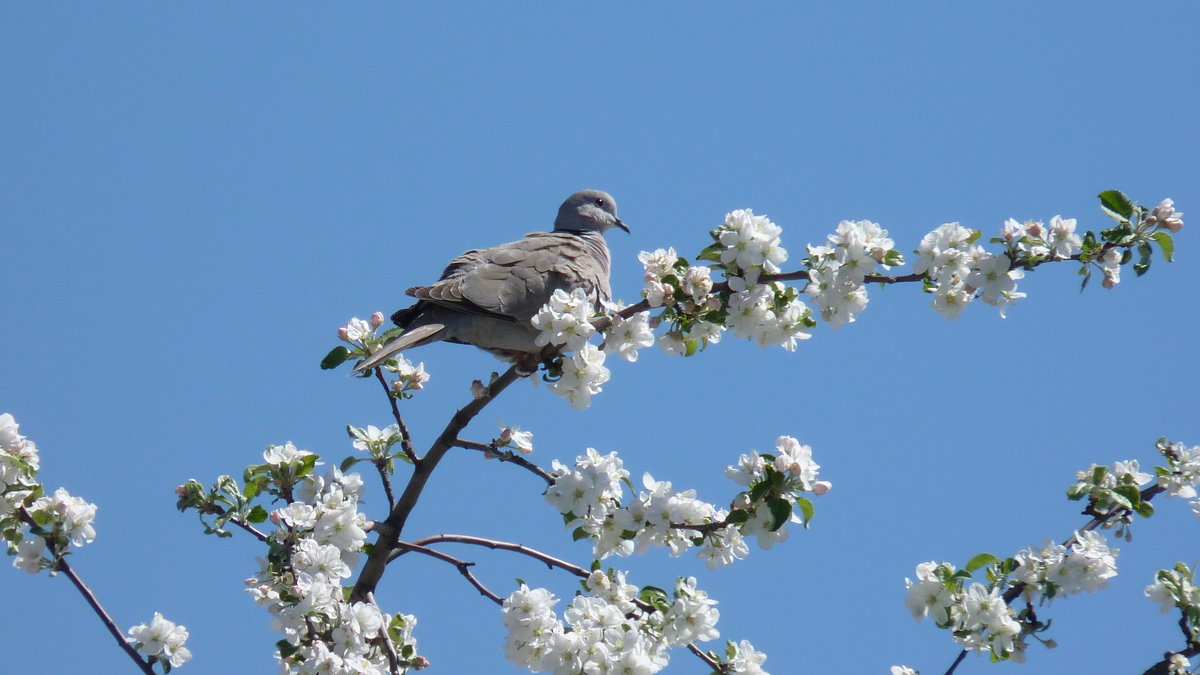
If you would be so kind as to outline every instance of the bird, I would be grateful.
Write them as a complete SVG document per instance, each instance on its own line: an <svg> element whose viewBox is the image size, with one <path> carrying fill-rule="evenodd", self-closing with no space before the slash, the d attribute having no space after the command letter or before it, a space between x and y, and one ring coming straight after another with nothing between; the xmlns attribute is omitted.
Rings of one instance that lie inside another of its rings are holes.
<svg viewBox="0 0 1200 675"><path fill-rule="evenodd" d="M355 374L373 369L403 350L440 341L474 345L506 361L518 362L543 350L534 340L538 333L530 321L558 289L568 293L581 288L597 309L611 300L609 252L603 234L614 227L630 232L629 227L618 217L616 201L607 192L590 189L574 193L560 205L552 232L533 232L518 240L490 248L468 250L451 261L434 284L406 289L406 294L417 299L416 303L393 313L391 320L405 331L354 367Z"/></svg>

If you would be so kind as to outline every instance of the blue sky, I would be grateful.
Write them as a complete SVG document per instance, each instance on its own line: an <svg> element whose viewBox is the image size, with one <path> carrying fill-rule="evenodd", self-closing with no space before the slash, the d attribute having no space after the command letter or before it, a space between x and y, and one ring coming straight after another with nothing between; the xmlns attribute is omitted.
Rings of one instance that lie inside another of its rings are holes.
<svg viewBox="0 0 1200 675"><path fill-rule="evenodd" d="M413 6L369 2L339 9L301 2L218 8L183 4L0 6L0 229L6 330L0 335L0 405L42 449L42 478L99 504L97 540L72 560L124 629L160 611L189 628L194 659L181 673L272 672L273 632L240 587L261 549L246 538L215 541L173 508L176 483L238 473L268 445L289 440L337 461L351 452L344 425L387 424L388 406L372 385L316 368L346 318L405 306L404 288L432 280L453 255L549 227L560 200L584 186L613 192L633 235L612 232L614 294L632 302L641 288L637 251L669 246L694 255L727 211L748 207L772 217L795 256L847 218L881 222L906 253L943 221L996 232L1005 218L1078 217L1082 229L1107 227L1094 195L1113 187L1148 205L1171 196L1186 216L1199 213L1199 8L1193 3L1010 3L989 9L942 2L820 4L552 4ZM627 562L636 583L665 586L690 573L720 601L722 638L752 640L773 673L882 672L897 662L941 673L958 653L948 635L908 616L902 582L922 560L964 561L984 550L1007 556L1046 537L1061 540L1085 521L1062 495L1077 469L1131 457L1153 466L1158 436L1198 444L1195 337L1198 260L1190 224L1177 239L1177 261L1106 291L1095 285L1081 295L1073 266L1050 266L1024 278L1025 299L1003 320L982 303L948 323L916 287L875 288L861 320L834 333L823 326L793 354L729 340L689 361L647 351L637 364L612 363L613 378L590 409L578 413L544 388L517 385L483 413L466 436L489 441L499 420L534 431L538 463L618 449L635 477L647 471L718 503L735 493L721 467L787 433L809 443L834 491L818 500L813 529L718 573L656 552ZM1047 611L1059 649L1031 648L1028 672L1139 672L1180 641L1174 621L1141 596L1155 569L1198 559L1196 521L1183 503L1166 503L1121 546L1120 573L1107 592L1059 600ZM586 564L590 550L561 530L534 477L464 452L445 461L409 524L412 536L454 531L522 542ZM380 587L384 609L417 614L420 648L442 673L506 672L499 614L444 564L408 559ZM128 664L66 580L0 573L8 610L0 650L38 660L42 672L129 673ZM413 353L434 376L426 391L404 407L418 447L426 446L495 360L466 346L434 345ZM569 595L575 583L506 554L459 549L492 588L506 594L517 575ZM1013 670L972 656L959 673ZM670 672L702 672L699 662L679 652ZM366 511L382 515L378 490Z"/></svg>

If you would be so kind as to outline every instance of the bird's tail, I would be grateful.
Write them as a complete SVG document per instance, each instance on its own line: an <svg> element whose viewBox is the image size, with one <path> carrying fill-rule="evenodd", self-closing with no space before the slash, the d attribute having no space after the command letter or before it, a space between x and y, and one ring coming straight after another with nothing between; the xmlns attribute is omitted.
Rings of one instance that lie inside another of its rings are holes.
<svg viewBox="0 0 1200 675"><path fill-rule="evenodd" d="M353 369L355 373L366 371L375 367L404 350L413 347L440 340L447 327L442 323L430 323L408 330L394 340L388 343Z"/></svg>

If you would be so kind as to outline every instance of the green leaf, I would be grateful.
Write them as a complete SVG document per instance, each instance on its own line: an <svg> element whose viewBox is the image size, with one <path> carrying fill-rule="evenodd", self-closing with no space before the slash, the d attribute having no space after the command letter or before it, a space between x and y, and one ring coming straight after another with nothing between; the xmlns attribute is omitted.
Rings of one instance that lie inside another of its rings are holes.
<svg viewBox="0 0 1200 675"><path fill-rule="evenodd" d="M1139 261L1134 264L1135 276L1141 276L1147 272L1151 264L1152 249L1148 242L1142 241L1137 248L1139 256Z"/></svg>
<svg viewBox="0 0 1200 675"><path fill-rule="evenodd" d="M1106 498L1121 508L1129 510L1132 510L1133 504L1127 497L1114 490L1106 490Z"/></svg>
<svg viewBox="0 0 1200 675"><path fill-rule="evenodd" d="M771 492L773 487L770 480L764 479L753 485L750 491L750 499L751 503L760 501L764 497Z"/></svg>
<svg viewBox="0 0 1200 675"><path fill-rule="evenodd" d="M268 511L260 505L256 505L247 513L246 520L250 523L255 524L265 522L268 517Z"/></svg>
<svg viewBox="0 0 1200 675"><path fill-rule="evenodd" d="M742 509L734 509L730 511L725 520L731 524L740 525L749 521L750 513Z"/></svg>
<svg viewBox="0 0 1200 675"><path fill-rule="evenodd" d="M804 521L804 527L807 528L815 513L815 512L812 502L808 499L804 497L797 497L795 501L800 510Z"/></svg>
<svg viewBox="0 0 1200 675"><path fill-rule="evenodd" d="M982 235L982 230L971 230L971 233L968 238L967 241L968 244L974 243L980 239Z"/></svg>
<svg viewBox="0 0 1200 675"><path fill-rule="evenodd" d="M1137 514L1142 517L1147 518L1151 517L1154 512L1154 506L1148 501L1140 501L1134 509Z"/></svg>
<svg viewBox="0 0 1200 675"><path fill-rule="evenodd" d="M346 361L350 357L350 352L345 346L338 346L329 352L322 360L320 364L321 369L327 370L336 368Z"/></svg>
<svg viewBox="0 0 1200 675"><path fill-rule="evenodd" d="M343 472L347 471L357 463L366 459L353 456L348 456L339 464L339 469Z"/></svg>
<svg viewBox="0 0 1200 675"><path fill-rule="evenodd" d="M589 535L582 527L577 527L572 533L572 537L575 542L580 540L587 539Z"/></svg>
<svg viewBox="0 0 1200 675"><path fill-rule="evenodd" d="M1169 233L1164 231L1159 231L1151 235L1159 245L1161 249L1163 257L1167 262L1174 262L1173 258L1174 248L1173 239Z"/></svg>
<svg viewBox="0 0 1200 675"><path fill-rule="evenodd" d="M1141 503L1141 497L1140 492L1135 485L1127 484L1116 486L1113 491L1126 499L1129 505L1127 508L1136 509L1137 505Z"/></svg>
<svg viewBox="0 0 1200 675"><path fill-rule="evenodd" d="M996 562L1000 562L1001 559L994 555L989 553L982 553L975 556L967 563L965 567L968 571L973 572L985 566L990 565Z"/></svg>
<svg viewBox="0 0 1200 675"><path fill-rule="evenodd" d="M1089 494L1091 489L1091 485L1086 483L1075 483L1068 488L1067 493L1067 498L1070 500L1078 500Z"/></svg>
<svg viewBox="0 0 1200 675"><path fill-rule="evenodd" d="M1104 210L1114 217L1120 219L1128 220L1132 217L1134 208L1131 200L1123 193L1117 190L1106 190L1098 195L1100 199L1102 208Z"/></svg>
<svg viewBox="0 0 1200 675"><path fill-rule="evenodd" d="M773 518L773 522L770 531L776 531L785 525L790 518L792 511L790 503L786 500L781 498L769 498L766 503L771 512Z"/></svg>

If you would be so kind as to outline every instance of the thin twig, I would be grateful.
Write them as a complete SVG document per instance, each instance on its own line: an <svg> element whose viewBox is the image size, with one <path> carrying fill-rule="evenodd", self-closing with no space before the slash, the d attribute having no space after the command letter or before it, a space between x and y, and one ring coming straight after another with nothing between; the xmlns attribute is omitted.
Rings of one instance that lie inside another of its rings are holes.
<svg viewBox="0 0 1200 675"><path fill-rule="evenodd" d="M127 654L138 666L141 671L149 675L154 675L155 672L150 664L142 658L129 642L125 638L111 617L102 606L94 594L69 565L66 560L60 558L55 565L54 569L63 573L74 585L104 624L108 630Z"/></svg>
<svg viewBox="0 0 1200 675"><path fill-rule="evenodd" d="M390 476L387 471L387 464L388 460L384 459L376 459L371 461L378 471L385 494L388 505L389 511L394 507L395 501L391 483Z"/></svg>
<svg viewBox="0 0 1200 675"><path fill-rule="evenodd" d="M495 446L462 439L456 439L455 446L465 449L480 451L490 458L494 458L502 462L512 463L522 467L540 477L549 485L553 484L555 479L553 475L521 456L510 450L502 450Z"/></svg>
<svg viewBox="0 0 1200 675"><path fill-rule="evenodd" d="M485 388L482 394L457 411L423 458L415 460L413 471L403 493L385 521L386 528L379 528L380 533L355 585L350 599L360 601L375 590L381 578L389 558L396 547L408 517L415 507L432 472L454 443L462 429L491 401L518 378L518 369L515 364Z"/></svg>
<svg viewBox="0 0 1200 675"><path fill-rule="evenodd" d="M394 556L410 551L424 554L446 562L456 567L461 575L485 597L491 600L498 605L503 605L503 599L482 584L471 572L469 568L477 563L462 560L450 555L422 545L408 542L399 542L397 550L394 552Z"/></svg>
<svg viewBox="0 0 1200 675"><path fill-rule="evenodd" d="M689 643L686 648L699 658L715 672L725 673L729 671L726 666L715 660L701 650L693 643Z"/></svg>
<svg viewBox="0 0 1200 675"><path fill-rule="evenodd" d="M232 518L228 521L241 528L253 536L261 542L267 542L269 537L265 534L248 523L243 521L239 518Z"/></svg>
<svg viewBox="0 0 1200 675"><path fill-rule="evenodd" d="M384 623L379 630L379 634L384 646L389 663L389 671L395 675L399 675L402 671L399 657L396 653L391 639L388 633L388 624ZM367 595L369 601L381 615L385 616L375 597L373 592Z"/></svg>
<svg viewBox="0 0 1200 675"><path fill-rule="evenodd" d="M401 433L401 446L403 451L413 464L417 463L417 458L413 449L409 432L407 427L400 413L396 398L392 393L383 374L383 367L376 367L374 370L376 377L379 381L384 389L389 401L393 416Z"/></svg>
<svg viewBox="0 0 1200 675"><path fill-rule="evenodd" d="M546 564L548 568L559 568L582 578L590 577L590 571L581 567L520 544L468 535L446 534L439 534L416 540L412 544L419 546L426 546L439 543L457 543L480 546L495 550L504 550L528 556ZM404 552L398 550L389 558L389 562Z"/></svg>
<svg viewBox="0 0 1200 675"><path fill-rule="evenodd" d="M968 651L964 649L959 653L954 661L944 674L947 675L953 675L958 666L965 658L968 652Z"/></svg>

